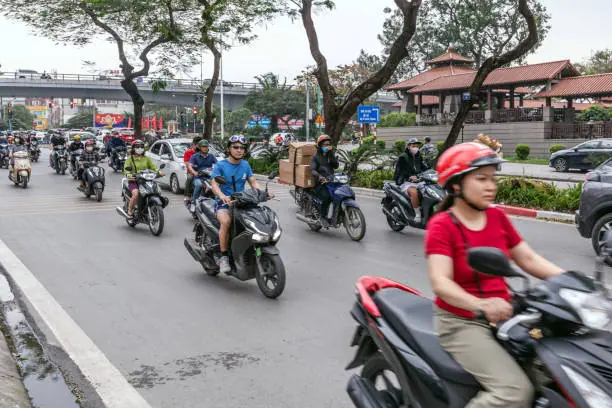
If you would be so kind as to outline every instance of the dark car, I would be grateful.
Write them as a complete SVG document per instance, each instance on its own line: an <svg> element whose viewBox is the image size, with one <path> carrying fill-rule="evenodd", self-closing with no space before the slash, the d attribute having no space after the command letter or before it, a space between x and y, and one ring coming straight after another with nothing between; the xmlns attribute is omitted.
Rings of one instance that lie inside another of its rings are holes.
<svg viewBox="0 0 612 408"><path fill-rule="evenodd" d="M612 158L603 163L591 172L587 173L586 177L586 181L583 185L580 197L580 205L575 217L577 229L582 237L591 238L593 247L596 253L599 253L605 239L605 233L612 228ZM605 262L612 266L612 258L608 257Z"/></svg>
<svg viewBox="0 0 612 408"><path fill-rule="evenodd" d="M588 170L593 169L608 158L612 156L612 139L595 139L580 144L569 149L561 150L556 152L551 155L549 165L558 171L565 172L571 169Z"/></svg>

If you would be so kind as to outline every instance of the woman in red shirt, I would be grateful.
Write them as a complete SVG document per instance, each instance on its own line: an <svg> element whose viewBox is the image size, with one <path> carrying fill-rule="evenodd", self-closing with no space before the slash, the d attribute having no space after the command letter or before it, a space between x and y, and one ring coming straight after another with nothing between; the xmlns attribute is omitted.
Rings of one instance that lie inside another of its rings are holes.
<svg viewBox="0 0 612 408"><path fill-rule="evenodd" d="M479 143L463 143L450 148L438 160L437 168L440 184L447 190L448 195L439 212L428 224L425 245L429 275L436 298L435 322L442 347L446 349L462 367L472 374L480 383L484 390L468 403L467 408L526 408L532 406L534 388L520 366L502 347L494 337L486 321L475 318L476 313L482 313L488 322L495 323L510 318L512 314L509 291L504 278L477 273L467 263L467 248L482 246L499 248L529 274L542 279L562 273L562 269L535 253L521 237L503 211L492 206L497 190L495 174L498 165L503 162L494 151Z"/></svg>

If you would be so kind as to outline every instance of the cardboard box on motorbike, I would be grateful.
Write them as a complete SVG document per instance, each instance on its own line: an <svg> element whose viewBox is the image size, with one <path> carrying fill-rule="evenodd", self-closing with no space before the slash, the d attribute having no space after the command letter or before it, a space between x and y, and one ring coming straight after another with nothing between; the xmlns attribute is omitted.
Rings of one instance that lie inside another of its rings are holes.
<svg viewBox="0 0 612 408"><path fill-rule="evenodd" d="M294 163L298 165L309 165L311 159L316 153L316 144L312 142L291 142L289 145L289 162Z"/></svg>
<svg viewBox="0 0 612 408"><path fill-rule="evenodd" d="M307 142L292 142L289 146L289 159L279 160L279 179L281 183L295 185L299 187L308 188L314 187L315 181L310 171L310 160L316 152L316 144Z"/></svg>

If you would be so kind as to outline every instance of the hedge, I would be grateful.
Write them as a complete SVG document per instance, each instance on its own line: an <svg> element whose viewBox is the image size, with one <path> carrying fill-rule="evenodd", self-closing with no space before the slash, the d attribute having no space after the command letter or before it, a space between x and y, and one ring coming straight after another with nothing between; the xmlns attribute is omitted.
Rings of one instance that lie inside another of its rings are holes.
<svg viewBox="0 0 612 408"><path fill-rule="evenodd" d="M527 144L517 144L515 150L516 155L519 160L525 160L528 158L530 151L530 146Z"/></svg>
<svg viewBox="0 0 612 408"><path fill-rule="evenodd" d="M555 145L551 145L549 149L549 153L552 154L558 151L567 149L566 146L565 146L561 144L553 144Z"/></svg>

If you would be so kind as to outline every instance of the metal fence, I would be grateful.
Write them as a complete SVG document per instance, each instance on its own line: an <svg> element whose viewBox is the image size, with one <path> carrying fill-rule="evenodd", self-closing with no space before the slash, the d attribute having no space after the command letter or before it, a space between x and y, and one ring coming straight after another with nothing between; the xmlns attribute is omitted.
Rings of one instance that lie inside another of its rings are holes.
<svg viewBox="0 0 612 408"><path fill-rule="evenodd" d="M492 122L498 123L513 122L522 122L539 121L543 121L543 112L542 108L528 108L518 107L520 108L506 109L500 109L492 112Z"/></svg>
<svg viewBox="0 0 612 408"><path fill-rule="evenodd" d="M552 131L549 136L547 135L546 139L585 139L608 138L612 137L612 122L578 122L574 123L552 123Z"/></svg>

